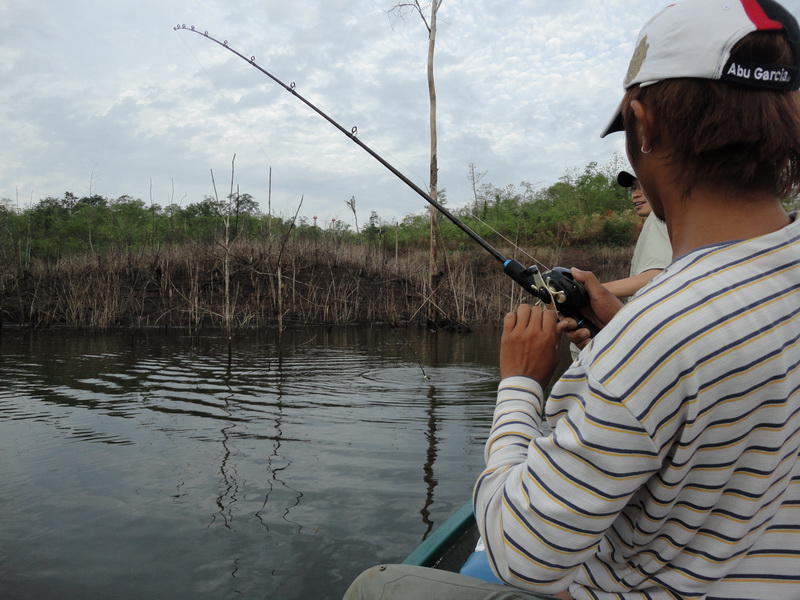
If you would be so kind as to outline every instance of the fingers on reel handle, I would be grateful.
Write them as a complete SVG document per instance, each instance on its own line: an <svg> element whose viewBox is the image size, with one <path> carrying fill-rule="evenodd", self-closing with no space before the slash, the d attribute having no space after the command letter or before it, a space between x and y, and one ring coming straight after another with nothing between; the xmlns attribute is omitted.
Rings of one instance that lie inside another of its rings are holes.
<svg viewBox="0 0 800 600"><path fill-rule="evenodd" d="M504 271L513 279L530 293L548 306L557 310L564 316L574 319L578 324L578 328L585 328L589 330L592 338L599 330L581 314L581 309L589 304L589 299L584 287L580 282L575 281L570 270L562 267L557 267L549 271L541 272L534 266L526 267L514 259L505 261Z"/></svg>

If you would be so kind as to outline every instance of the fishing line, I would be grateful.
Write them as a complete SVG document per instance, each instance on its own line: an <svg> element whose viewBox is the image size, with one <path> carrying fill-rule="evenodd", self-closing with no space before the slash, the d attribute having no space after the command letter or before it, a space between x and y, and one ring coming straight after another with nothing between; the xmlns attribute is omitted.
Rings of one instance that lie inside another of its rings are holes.
<svg viewBox="0 0 800 600"><path fill-rule="evenodd" d="M190 31L206 38L238 56L296 97L375 159L435 208L463 232L471 238L502 264L504 272L525 289L549 308L577 321L579 326L587 328L593 336L599 330L581 315L581 309L588 305L588 296L582 284L576 281L569 270L561 267L556 267L548 271L540 272L537 266L526 267L514 259L508 259L416 184L357 137L357 126L348 130L296 91L294 82L286 84L256 62L255 56L248 57L231 47L226 40L221 41L211 36L207 31L201 32L193 26L178 25L173 29Z"/></svg>
<svg viewBox="0 0 800 600"><path fill-rule="evenodd" d="M514 250L522 254L540 266L546 269L546 265L527 252L526 250L508 238L489 224L475 215L470 215L470 217L474 219L492 231L496 235L514 248Z"/></svg>

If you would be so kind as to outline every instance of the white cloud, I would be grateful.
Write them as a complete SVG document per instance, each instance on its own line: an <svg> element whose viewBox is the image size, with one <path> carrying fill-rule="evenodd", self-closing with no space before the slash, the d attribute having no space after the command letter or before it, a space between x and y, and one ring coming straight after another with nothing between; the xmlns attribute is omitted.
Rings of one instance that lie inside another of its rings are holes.
<svg viewBox="0 0 800 600"><path fill-rule="evenodd" d="M32 199L91 191L113 198L126 194L163 205L172 201L195 202L212 193L210 170L214 172L220 194L228 191L232 158L236 154L236 179L241 191L252 194L266 211L269 171L272 167L274 208L281 216L290 216L303 196L303 215L352 220L344 201L355 195L361 222L374 210L387 220L422 210L425 202L348 139L294 97L240 59L197 34L172 29L185 23L224 39L286 83L295 82L298 91L347 128L358 126L358 137L425 189L429 140L426 73L427 33L417 14L402 19L385 13L394 3L380 0L256 0L72 0L41 0L36 3L6 3L0 13L0 197ZM445 0L440 11L435 65L438 100L440 186L446 188L451 207L470 200L468 164L488 173L483 180L499 187L526 181L544 185L554 182L568 169L609 160L622 142L598 137L621 94L621 79L639 27L656 10L670 1L609 0L605 2L530 0Z"/></svg>

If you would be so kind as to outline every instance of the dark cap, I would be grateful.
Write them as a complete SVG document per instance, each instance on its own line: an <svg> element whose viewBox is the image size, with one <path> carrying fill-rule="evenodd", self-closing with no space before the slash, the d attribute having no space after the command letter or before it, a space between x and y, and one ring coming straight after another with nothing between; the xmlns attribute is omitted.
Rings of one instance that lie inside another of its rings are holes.
<svg viewBox="0 0 800 600"><path fill-rule="evenodd" d="M635 180L637 179L636 176L626 171L620 171L617 177L617 183L621 186L625 188L630 188Z"/></svg>

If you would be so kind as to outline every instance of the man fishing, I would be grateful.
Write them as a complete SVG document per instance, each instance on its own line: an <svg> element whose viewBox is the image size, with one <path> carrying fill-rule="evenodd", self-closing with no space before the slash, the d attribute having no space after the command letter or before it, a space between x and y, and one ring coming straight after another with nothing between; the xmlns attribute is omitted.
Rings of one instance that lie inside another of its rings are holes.
<svg viewBox="0 0 800 600"><path fill-rule="evenodd" d="M546 404L543 390L556 370L560 334L570 328L569 319L558 323L555 313L525 304L505 317L501 344L498 400L485 452L486 468L474 486L474 510L492 568L506 586L418 567L384 566L368 570L355 581L345 598L411 598L514 599L556 594L561 598L797 598L800 587L800 259L800 223L780 203L800 192L800 33L796 19L773 0L682 0L660 12L642 28L624 83L625 95L606 134L624 130L628 157L655 213L666 221L675 259L653 283L623 306L591 273L572 271L590 295L586 316L602 329L552 389ZM580 330L568 333L572 341L586 338ZM550 431L541 426L543 404Z"/></svg>
<svg viewBox="0 0 800 600"><path fill-rule="evenodd" d="M672 251L665 223L654 214L637 178L632 174L626 171L620 171L617 177L617 181L620 186L630 191L633 208L637 216L644 218L644 223L636 244L632 258L629 277L603 283L605 288L621 299L632 296L648 283L666 267L672 261Z"/></svg>
<svg viewBox="0 0 800 600"><path fill-rule="evenodd" d="M616 179L619 185L630 190L634 210L639 217L644 217L644 224L635 246L628 277L602 283L603 286L618 298L624 299L634 295L660 273L672 260L672 251L665 222L656 216L642 190L637 178L627 171L620 171ZM569 348L573 361L577 358L580 348L572 342Z"/></svg>

